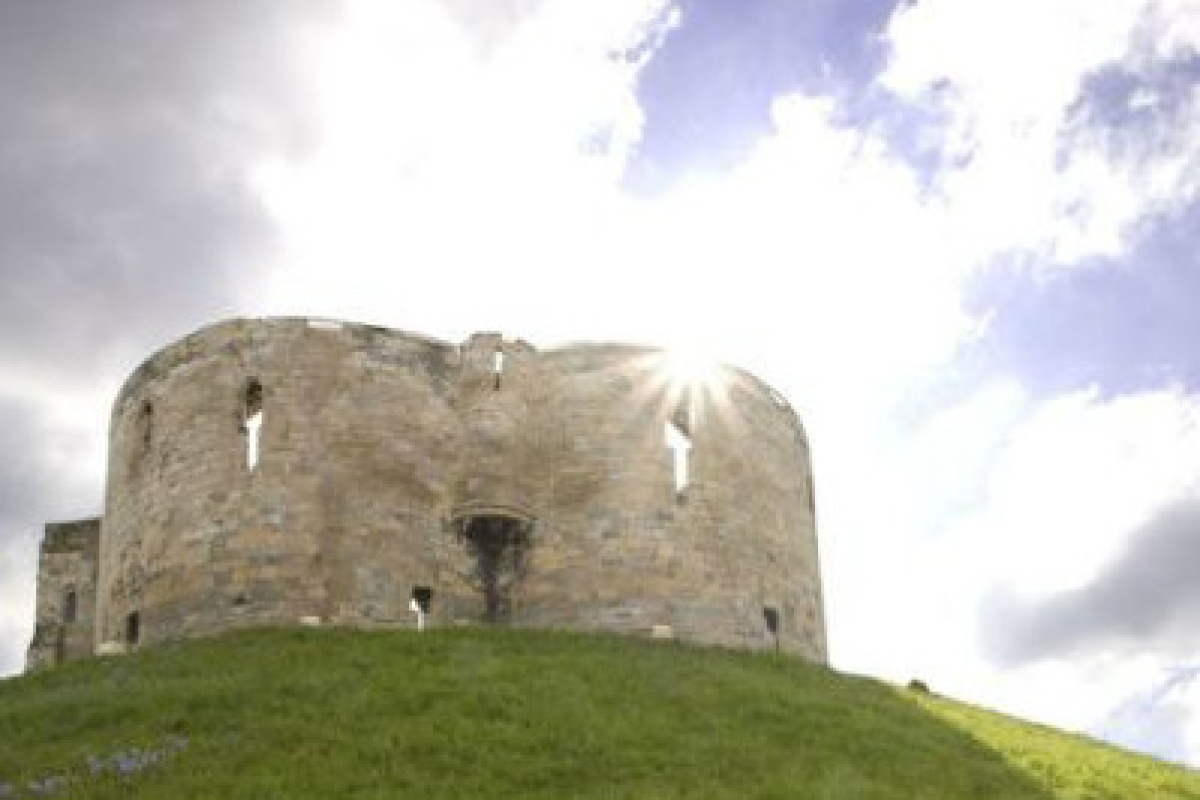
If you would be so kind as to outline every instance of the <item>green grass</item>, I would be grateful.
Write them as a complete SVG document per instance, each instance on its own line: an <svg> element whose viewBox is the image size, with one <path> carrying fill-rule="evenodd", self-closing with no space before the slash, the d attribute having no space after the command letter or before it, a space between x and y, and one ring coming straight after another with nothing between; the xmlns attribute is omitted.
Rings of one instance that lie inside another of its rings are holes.
<svg viewBox="0 0 1200 800"><path fill-rule="evenodd" d="M29 780L62 779L59 796L175 798L565 798L860 798L1200 800L1200 774L953 702L812 666L793 659L606 636L476 629L430 631L423 634L301 629L258 631L148 649L133 656L86 661L0 683L0 781L25 797ZM160 760L121 776L116 758L158 751Z"/></svg>

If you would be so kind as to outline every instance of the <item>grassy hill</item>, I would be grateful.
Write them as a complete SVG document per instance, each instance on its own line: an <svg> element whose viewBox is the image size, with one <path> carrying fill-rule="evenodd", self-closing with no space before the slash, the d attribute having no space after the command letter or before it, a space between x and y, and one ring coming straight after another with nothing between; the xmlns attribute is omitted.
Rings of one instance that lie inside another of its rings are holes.
<svg viewBox="0 0 1200 800"><path fill-rule="evenodd" d="M565 798L862 798L1200 800L1200 773L942 699L808 665L792 659L613 637L501 630L439 630L422 634L301 629L246 632L211 640L150 648L133 656L89 661L0 682L0 798L25 796L187 798Z"/></svg>

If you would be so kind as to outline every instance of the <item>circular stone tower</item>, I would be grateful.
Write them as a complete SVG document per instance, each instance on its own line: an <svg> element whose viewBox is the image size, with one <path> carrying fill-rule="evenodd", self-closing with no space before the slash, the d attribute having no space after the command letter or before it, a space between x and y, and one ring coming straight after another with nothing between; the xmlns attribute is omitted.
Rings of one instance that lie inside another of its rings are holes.
<svg viewBox="0 0 1200 800"><path fill-rule="evenodd" d="M663 351L623 345L577 345L543 351L496 334L476 334L460 346L372 326L302 319L231 320L208 327L152 355L124 384L112 412L107 498L98 556L96 645L200 635L242 625L307 622L412 628L418 606L432 626L470 623L614 630L747 648L779 648L821 662L827 661L808 444L799 419L781 396L745 372L725 367L704 384L680 385L670 380Z"/></svg>

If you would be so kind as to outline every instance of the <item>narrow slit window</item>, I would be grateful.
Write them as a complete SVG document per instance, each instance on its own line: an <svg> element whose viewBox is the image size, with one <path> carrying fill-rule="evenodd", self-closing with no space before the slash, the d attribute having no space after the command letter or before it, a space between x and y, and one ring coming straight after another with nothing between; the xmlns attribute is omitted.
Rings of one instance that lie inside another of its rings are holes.
<svg viewBox="0 0 1200 800"><path fill-rule="evenodd" d="M771 606L764 606L763 610L764 620L769 634L773 641L776 652L780 651L780 616L778 608Z"/></svg>
<svg viewBox="0 0 1200 800"><path fill-rule="evenodd" d="M125 644L132 646L138 644L140 636L140 620L139 613L135 611L127 615L125 627Z"/></svg>
<svg viewBox="0 0 1200 800"><path fill-rule="evenodd" d="M427 586L417 585L412 587L412 602L416 604L420 611L426 614L430 613L432 597L432 589Z"/></svg>
<svg viewBox="0 0 1200 800"><path fill-rule="evenodd" d="M674 419L670 419L665 424L665 437L667 446L671 449L674 487L677 494L681 494L689 484L689 458L692 445L691 438L682 426Z"/></svg>
<svg viewBox="0 0 1200 800"><path fill-rule="evenodd" d="M416 616L416 625L418 630L421 631L425 629L431 608L432 594L432 590L426 586L417 585L413 587L409 608Z"/></svg>
<svg viewBox="0 0 1200 800"><path fill-rule="evenodd" d="M246 454L246 467L253 472L259 462L261 433L263 422L263 411L262 407L263 393L262 386L257 380L253 380L247 386L244 392L243 405L243 431L245 436Z"/></svg>
<svg viewBox="0 0 1200 800"><path fill-rule="evenodd" d="M138 423L139 435L139 444L143 454L148 453L151 447L153 439L153 405L149 402L145 402L142 406L139 415Z"/></svg>
<svg viewBox="0 0 1200 800"><path fill-rule="evenodd" d="M128 456L127 467L129 473L135 480L147 474L147 468L153 451L152 447L154 435L154 408L151 401L147 400L142 402L133 415L129 427L127 452Z"/></svg>
<svg viewBox="0 0 1200 800"><path fill-rule="evenodd" d="M72 623L76 621L77 615L77 592L73 589L66 591L63 607L63 621L66 623Z"/></svg>
<svg viewBox="0 0 1200 800"><path fill-rule="evenodd" d="M501 375L503 371L504 361L504 353L502 349L498 347L494 350L493 358L494 389L499 391L501 384Z"/></svg>

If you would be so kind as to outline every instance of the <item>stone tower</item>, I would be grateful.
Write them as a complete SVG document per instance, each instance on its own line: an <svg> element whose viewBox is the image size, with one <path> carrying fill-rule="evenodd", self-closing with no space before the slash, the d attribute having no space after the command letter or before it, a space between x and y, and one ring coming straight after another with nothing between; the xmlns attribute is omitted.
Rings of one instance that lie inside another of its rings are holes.
<svg viewBox="0 0 1200 800"><path fill-rule="evenodd" d="M665 352L626 345L583 344L545 350L495 334L476 334L460 345L366 325L288 318L226 321L203 329L149 357L127 380L112 409L106 509L102 521L47 528L39 576L38 629L28 657L31 666L88 654L89 647L113 649L249 625L311 623L409 628L421 607L429 625L478 624L611 630L738 647L783 649L819 662L827 660L808 445L800 420L782 397L748 373L724 366L707 385L682 385L667 378ZM65 620L67 591L74 592L73 621Z"/></svg>

